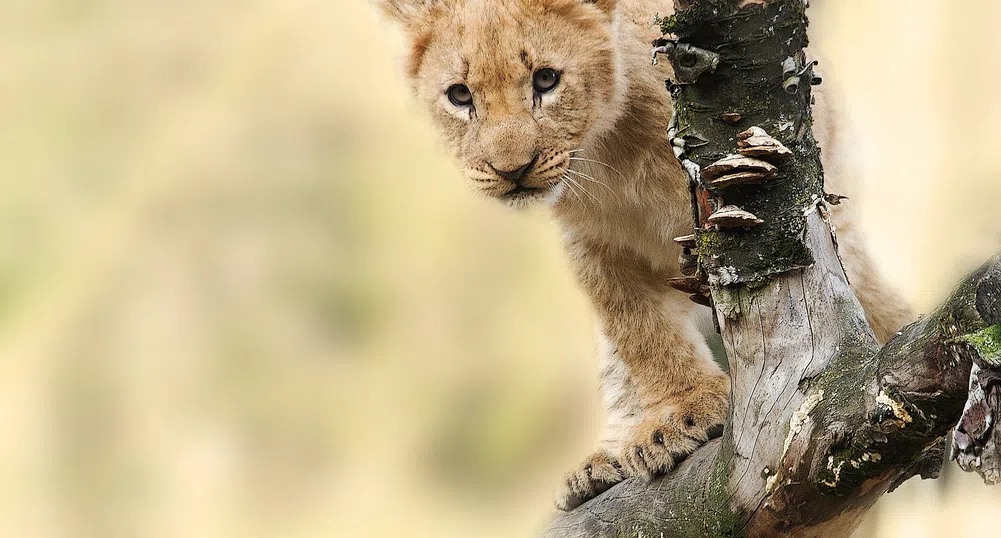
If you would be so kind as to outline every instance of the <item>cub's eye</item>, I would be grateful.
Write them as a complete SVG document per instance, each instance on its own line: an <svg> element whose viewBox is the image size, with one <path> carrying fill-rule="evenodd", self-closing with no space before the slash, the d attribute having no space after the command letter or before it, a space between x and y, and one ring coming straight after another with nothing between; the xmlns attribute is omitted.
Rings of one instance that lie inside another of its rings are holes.
<svg viewBox="0 0 1001 538"><path fill-rule="evenodd" d="M461 107L470 106L472 103L472 95L468 87L462 84L455 84L448 88L446 94L452 104Z"/></svg>
<svg viewBox="0 0 1001 538"><path fill-rule="evenodd" d="M534 74L533 81L533 87L535 91L540 94L546 93L551 91L559 85L561 77L561 73L560 72L550 68L544 68L539 70Z"/></svg>

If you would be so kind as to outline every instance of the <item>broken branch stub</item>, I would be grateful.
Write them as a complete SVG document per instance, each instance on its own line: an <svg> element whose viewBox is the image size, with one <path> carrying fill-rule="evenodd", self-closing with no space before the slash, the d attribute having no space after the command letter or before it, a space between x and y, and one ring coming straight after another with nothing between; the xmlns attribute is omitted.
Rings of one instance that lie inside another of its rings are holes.
<svg viewBox="0 0 1001 538"><path fill-rule="evenodd" d="M970 376L968 397L961 416L953 434L953 457L961 468L968 472L976 472L989 484L1001 483L1001 429L997 429L997 422L1001 415L1001 323L959 338L956 345L962 346L973 360Z"/></svg>
<svg viewBox="0 0 1001 538"><path fill-rule="evenodd" d="M720 54L699 48L687 43L681 43L661 38L654 43L652 62L657 65L658 54L666 54L673 64L677 84L693 84L703 75L714 71L719 64Z"/></svg>

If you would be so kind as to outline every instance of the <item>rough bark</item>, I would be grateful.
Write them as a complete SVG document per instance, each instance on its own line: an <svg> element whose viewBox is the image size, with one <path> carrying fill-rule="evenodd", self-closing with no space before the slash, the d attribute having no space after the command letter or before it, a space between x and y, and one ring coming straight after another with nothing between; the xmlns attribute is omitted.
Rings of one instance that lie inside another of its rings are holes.
<svg viewBox="0 0 1001 538"><path fill-rule="evenodd" d="M996 426L1001 410L1001 325L994 325L981 331L958 338L956 344L964 347L973 359L967 402L953 435L953 456L964 470L978 472L985 482L992 485L1001 481L1001 431Z"/></svg>
<svg viewBox="0 0 1001 538"><path fill-rule="evenodd" d="M849 536L878 497L912 476L935 477L945 455L946 437L963 413L973 364L990 367L983 336L1001 335L1001 257L996 257L962 283L945 305L906 328L880 349L844 274L827 211L819 153L810 129L810 63L803 57L807 23L803 0L744 1L706 0L684 3L664 27L678 39L657 44L674 64L678 80L668 83L675 100L675 119L670 131L673 146L691 177L696 226L697 276L707 279L733 378L730 415L723 437L702 448L668 475L652 482L630 479L552 523L544 537L601 536ZM1000 388L991 376L974 376L974 382L985 389L980 401L965 405L970 421L967 449L980 455L996 434L986 409L996 411ZM728 154L741 153L767 162L740 168ZM770 140L789 150L763 150ZM741 209L755 218L728 218Z"/></svg>

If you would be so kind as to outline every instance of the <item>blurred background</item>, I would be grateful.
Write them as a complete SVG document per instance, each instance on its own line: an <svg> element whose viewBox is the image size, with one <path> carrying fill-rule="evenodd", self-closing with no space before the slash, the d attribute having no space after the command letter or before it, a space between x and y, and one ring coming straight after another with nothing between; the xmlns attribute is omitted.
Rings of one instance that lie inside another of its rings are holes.
<svg viewBox="0 0 1001 538"><path fill-rule="evenodd" d="M551 493L563 473L593 447L601 424L591 316L560 257L557 232L542 213L516 214L471 194L442 150L403 80L399 32L362 0L1 0L0 5L0 461L0 535L24 537L301 537L362 536L507 537L532 535L551 517ZM960 7L945 0L815 1L813 36L829 58L824 79L842 88L857 129L869 186L862 205L876 255L903 291L923 312L933 307L959 278L1001 247L1001 172L994 166L1001 143L1001 112L996 89L1001 82L1001 2L968 0ZM950 468L944 481L912 481L884 499L862 536L990 536L1001 506L1001 492Z"/></svg>

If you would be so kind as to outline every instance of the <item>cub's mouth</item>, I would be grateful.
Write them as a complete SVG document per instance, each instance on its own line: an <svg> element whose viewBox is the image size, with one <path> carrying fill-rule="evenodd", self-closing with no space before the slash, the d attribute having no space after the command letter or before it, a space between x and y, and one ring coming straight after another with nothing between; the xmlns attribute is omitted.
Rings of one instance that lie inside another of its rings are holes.
<svg viewBox="0 0 1001 538"><path fill-rule="evenodd" d="M534 194L540 194L547 191L552 187L529 187L521 185L517 185L505 193L501 195L502 198L507 199L511 199L521 197L525 197Z"/></svg>
<svg viewBox="0 0 1001 538"><path fill-rule="evenodd" d="M514 186L498 197L502 202L518 204L528 202L542 199L549 198L558 190L561 182L557 181L547 185L534 187L530 186L518 185Z"/></svg>

